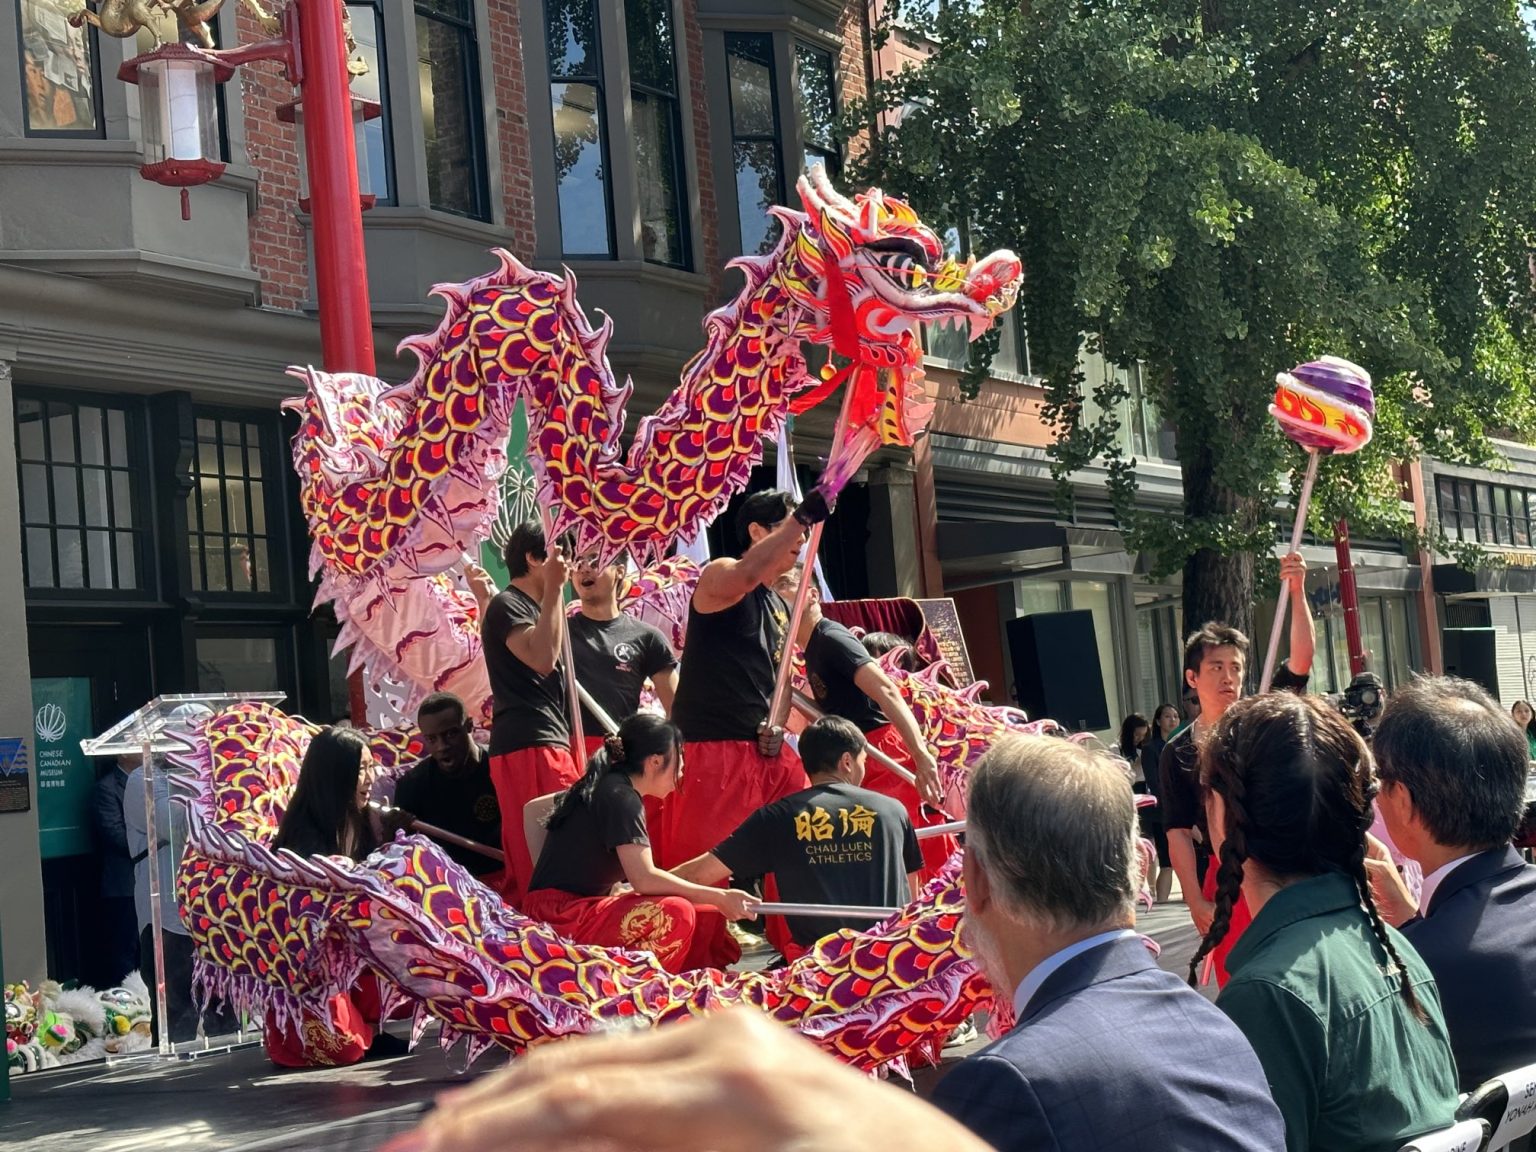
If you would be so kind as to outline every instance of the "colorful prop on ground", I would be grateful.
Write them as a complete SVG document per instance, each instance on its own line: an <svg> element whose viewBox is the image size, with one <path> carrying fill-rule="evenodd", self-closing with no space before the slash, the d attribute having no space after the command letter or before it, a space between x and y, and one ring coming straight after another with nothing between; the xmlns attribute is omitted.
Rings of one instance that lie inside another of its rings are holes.
<svg viewBox="0 0 1536 1152"><path fill-rule="evenodd" d="M511 413L523 401L540 507L550 510L556 535L573 534L576 554L604 561L626 550L643 566L667 556L681 539L694 537L744 485L770 437L790 412L822 399L841 378L850 381L849 418L818 487L832 500L870 450L882 443L911 443L932 412L922 390L921 347L914 323L957 322L977 335L1015 299L1021 268L1011 252L963 263L945 259L938 237L901 201L870 191L850 200L835 192L819 168L798 184L804 212L773 207L782 234L771 254L734 261L746 282L736 299L706 318L707 347L685 368L680 386L653 416L640 420L629 452L620 451L630 383L618 384L606 360L610 323L594 328L576 299L575 278L531 270L503 251L497 272L462 285L437 287L448 311L435 333L403 342L421 361L411 380L395 388L371 377L296 370L309 392L288 404L303 418L293 453L314 545L310 569L321 574L319 598L333 603L342 626L337 648L353 646L353 661L408 712L426 691L449 690L478 706L490 699L472 606L459 577L464 556L475 556L494 523ZM852 367L815 388L800 350L805 339L831 345Z"/></svg>
<svg viewBox="0 0 1536 1152"><path fill-rule="evenodd" d="M401 837L360 866L338 858L302 859L268 849L314 726L254 702L219 713L172 758L196 783L189 809L189 845L178 876L178 897L197 951L198 986L257 1019L271 1009L284 1022L315 1015L366 968L379 977L387 1010L407 1001L415 1006L417 1034L431 1018L441 1021L445 1046L466 1039L471 1057L492 1044L514 1051L543 1040L623 1023L657 1023L734 1004L753 1004L861 1068L903 1061L914 1052L934 1055L948 1033L989 995L959 937L958 856L915 904L868 933L832 935L797 963L771 974L700 971L671 976L649 955L574 944L512 909L423 837ZM943 686L937 669L897 677L936 752L946 784L959 796L969 764L990 741L1005 731L1030 730L1013 711L990 709ZM380 734L373 745L387 776L400 771L400 734Z"/></svg>
<svg viewBox="0 0 1536 1152"><path fill-rule="evenodd" d="M1371 440L1375 410L1371 376L1361 367L1338 357L1326 356L1277 375L1275 400L1269 409L1285 435L1308 451L1308 461L1298 496L1290 552L1299 550L1321 455L1327 454L1350 454L1363 448ZM1290 598L1282 594L1278 601L1260 681L1260 692L1269 691Z"/></svg>
<svg viewBox="0 0 1536 1152"><path fill-rule="evenodd" d="M50 980L34 991L25 983L4 986L7 1061L11 1072L23 1073L150 1049L151 1045L151 1009L149 992L138 973L129 973L122 986L99 992L87 987L65 989Z"/></svg>

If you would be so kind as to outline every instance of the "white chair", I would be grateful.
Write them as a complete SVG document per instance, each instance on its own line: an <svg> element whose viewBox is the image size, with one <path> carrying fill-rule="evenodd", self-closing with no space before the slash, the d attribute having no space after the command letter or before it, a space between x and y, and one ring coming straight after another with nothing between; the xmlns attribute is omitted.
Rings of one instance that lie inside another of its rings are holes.
<svg viewBox="0 0 1536 1152"><path fill-rule="evenodd" d="M1505 1073L1484 1083L1471 1093L1458 1109L1457 1116L1462 1119L1481 1118L1489 1123L1492 1133L1485 1147L1491 1152L1502 1152L1506 1149L1529 1149L1532 1143L1530 1136L1536 1129L1536 1063Z"/></svg>
<svg viewBox="0 0 1536 1152"><path fill-rule="evenodd" d="M525 838L528 847L530 859L536 864L547 836L545 822L552 811L556 802L563 793L557 792L534 798L526 804L523 811L523 818Z"/></svg>
<svg viewBox="0 0 1536 1152"><path fill-rule="evenodd" d="M1400 1152L1481 1152L1489 1131L1488 1123L1480 1118L1458 1122L1454 1126L1421 1136L1403 1146Z"/></svg>

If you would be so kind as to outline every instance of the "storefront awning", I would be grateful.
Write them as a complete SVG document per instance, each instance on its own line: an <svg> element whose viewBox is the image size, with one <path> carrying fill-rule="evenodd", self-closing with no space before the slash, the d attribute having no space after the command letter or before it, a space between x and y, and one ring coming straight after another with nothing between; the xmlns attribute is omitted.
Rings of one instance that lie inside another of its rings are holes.
<svg viewBox="0 0 1536 1152"><path fill-rule="evenodd" d="M1440 595L1481 597L1490 596L1536 594L1536 567L1508 566L1485 568L1469 571L1455 564L1443 563L1434 565L1433 576L1435 592Z"/></svg>
<svg viewBox="0 0 1536 1152"><path fill-rule="evenodd" d="M999 581L1018 576L1074 571L1126 576L1134 570L1134 558L1125 551L1122 536L1114 530L1062 526L1048 521L979 521L975 522L941 522L938 526L938 551L947 582L988 578Z"/></svg>

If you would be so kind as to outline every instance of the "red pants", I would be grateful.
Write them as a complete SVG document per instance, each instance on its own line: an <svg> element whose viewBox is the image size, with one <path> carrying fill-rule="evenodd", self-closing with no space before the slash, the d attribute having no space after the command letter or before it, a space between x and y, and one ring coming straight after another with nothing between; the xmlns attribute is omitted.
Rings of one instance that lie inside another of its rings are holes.
<svg viewBox="0 0 1536 1152"><path fill-rule="evenodd" d="M754 741L705 741L686 744L683 778L678 789L666 799L661 816L651 833L654 858L660 867L671 868L712 850L758 808L810 786L798 756L786 746L776 758L761 757Z"/></svg>
<svg viewBox="0 0 1536 1152"><path fill-rule="evenodd" d="M1245 899L1240 893L1231 911L1228 931L1219 946L1213 951L1215 977L1218 988L1224 987L1230 977L1226 967L1226 959L1232 948L1250 924L1252 918ZM1214 856L1210 859L1202 884L1202 896L1208 900L1214 900L1220 863L1219 858Z"/></svg>
<svg viewBox="0 0 1536 1152"><path fill-rule="evenodd" d="M533 864L524 833L523 812L527 803L538 797L567 789L581 777L582 771L575 763L569 748L564 746L539 746L491 757L491 773L502 817L502 846L506 859L499 891L509 904L520 906L532 873Z"/></svg>
<svg viewBox="0 0 1536 1152"><path fill-rule="evenodd" d="M605 897L583 897L555 889L540 889L526 895L522 909L529 917L546 922L561 935L577 943L652 952L663 967L674 974L699 968L724 968L740 959L740 946L725 932L723 916L715 908L697 905L681 897L655 897L630 894Z"/></svg>
<svg viewBox="0 0 1536 1152"><path fill-rule="evenodd" d="M300 1030L296 1031L291 1024L279 1028L274 1017L269 1013L264 1026L264 1043L271 1062L282 1067L346 1066L362 1060L373 1040L381 1012L381 1003L376 979L370 974L364 974L348 993L335 996L328 1003L328 1021L305 1013Z"/></svg>
<svg viewBox="0 0 1536 1152"><path fill-rule="evenodd" d="M904 805L915 828L947 822L941 814L926 815L916 787L882 765L871 756L867 760L863 787L897 800ZM919 840L924 862L920 880L925 884L934 877L959 846L951 834ZM887 724L867 734L868 742L905 767L912 768L911 756L893 725Z"/></svg>

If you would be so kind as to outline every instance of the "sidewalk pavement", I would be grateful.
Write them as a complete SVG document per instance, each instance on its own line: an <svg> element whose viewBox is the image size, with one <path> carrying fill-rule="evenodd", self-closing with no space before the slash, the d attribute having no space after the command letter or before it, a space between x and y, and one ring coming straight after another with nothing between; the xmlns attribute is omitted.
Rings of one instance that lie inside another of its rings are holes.
<svg viewBox="0 0 1536 1152"><path fill-rule="evenodd" d="M12 1103L0 1105L0 1147L7 1152L293 1152L373 1152L390 1138L412 1126L439 1092L493 1070L501 1063L493 1053L482 1057L468 1073L459 1069L456 1057L443 1054L431 1032L414 1053L340 1069L276 1070L259 1045L187 1061L138 1056L112 1065L95 1064L12 1078ZM1181 902L1141 912L1137 928L1160 944L1162 968L1183 976L1196 944L1194 929ZM986 1045L984 1039L945 1051L943 1066L914 1071L914 1089L926 1096L950 1063Z"/></svg>

